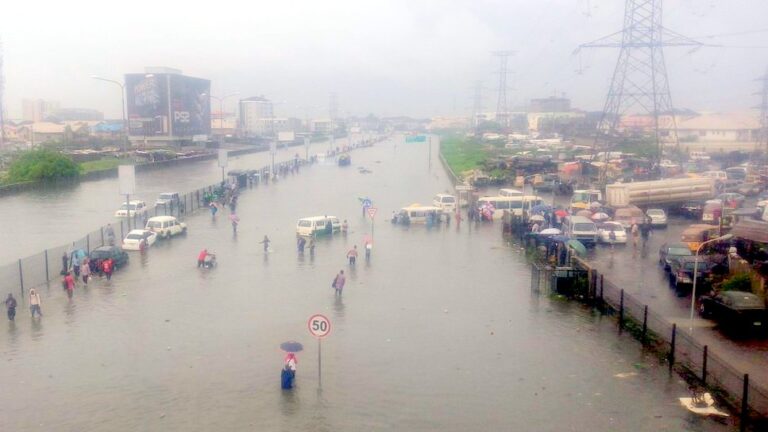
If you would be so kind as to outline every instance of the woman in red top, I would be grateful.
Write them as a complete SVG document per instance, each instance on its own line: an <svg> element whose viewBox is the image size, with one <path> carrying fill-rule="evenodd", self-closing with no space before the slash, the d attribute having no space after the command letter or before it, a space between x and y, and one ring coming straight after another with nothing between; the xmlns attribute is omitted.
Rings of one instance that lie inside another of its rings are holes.
<svg viewBox="0 0 768 432"><path fill-rule="evenodd" d="M67 272L65 276L63 281L64 283L64 288L66 289L68 297L72 298L75 285L75 280L71 273L72 272Z"/></svg>
<svg viewBox="0 0 768 432"><path fill-rule="evenodd" d="M113 270L113 260L110 258L106 259L102 262L102 269L108 280L111 280L111 278Z"/></svg>

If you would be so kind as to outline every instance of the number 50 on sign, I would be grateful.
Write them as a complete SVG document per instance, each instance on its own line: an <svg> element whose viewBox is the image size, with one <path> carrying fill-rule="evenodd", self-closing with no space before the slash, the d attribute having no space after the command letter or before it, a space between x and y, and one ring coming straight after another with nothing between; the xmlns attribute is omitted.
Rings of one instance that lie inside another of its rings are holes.
<svg viewBox="0 0 768 432"><path fill-rule="evenodd" d="M308 326L310 333L314 336L318 338L323 338L329 334L331 330L331 324L329 319L323 315L317 314L310 317L308 321Z"/></svg>

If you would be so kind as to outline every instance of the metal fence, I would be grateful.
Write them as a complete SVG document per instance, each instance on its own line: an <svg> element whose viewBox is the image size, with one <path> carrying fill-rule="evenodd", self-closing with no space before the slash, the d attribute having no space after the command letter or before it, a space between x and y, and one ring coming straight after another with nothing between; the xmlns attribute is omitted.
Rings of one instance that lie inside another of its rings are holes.
<svg viewBox="0 0 768 432"><path fill-rule="evenodd" d="M591 298L584 299L616 314L620 331L630 331L646 346L650 347L663 354L670 369L680 367L701 385L711 390L741 415L742 431L750 420L765 420L768 416L768 391L762 386L749 381L749 375L740 370L697 340L695 333L686 328L679 327L652 310L646 305L607 279L597 271L577 261L576 267L586 270L589 280L588 285ZM552 281L556 271L550 267L535 262L532 267L531 291L546 293L557 290Z"/></svg>
<svg viewBox="0 0 768 432"><path fill-rule="evenodd" d="M129 218L116 219L112 222L86 234L82 237L64 245L47 249L39 253L0 266L0 279L3 285L3 292L20 293L20 302L26 303L24 294L30 289L45 285L52 281L61 279L64 268L63 256L69 260L72 252L79 249L89 253L95 248L106 245L109 241L107 226L111 226L114 236L115 244L119 244L131 229L141 228L145 226L147 219L155 216L172 215L182 220L187 216L208 205L204 197L220 187L221 183L217 183L180 195L177 205L158 205L148 208L147 213ZM256 170L250 170L246 188L241 187L240 191L262 183L269 184L270 166L265 166ZM275 164L275 172L282 172L294 162L281 162Z"/></svg>

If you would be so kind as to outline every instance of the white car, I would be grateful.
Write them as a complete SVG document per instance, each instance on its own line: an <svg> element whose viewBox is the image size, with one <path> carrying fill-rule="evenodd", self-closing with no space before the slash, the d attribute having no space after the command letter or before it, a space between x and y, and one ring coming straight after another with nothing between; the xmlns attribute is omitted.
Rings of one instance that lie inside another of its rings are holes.
<svg viewBox="0 0 768 432"><path fill-rule="evenodd" d="M169 238L173 236L186 233L187 229L187 224L180 222L174 216L157 216L149 219L144 229L155 232L160 238Z"/></svg>
<svg viewBox="0 0 768 432"><path fill-rule="evenodd" d="M650 220L651 226L656 227L667 227L667 215L663 209L647 209L646 214Z"/></svg>
<svg viewBox="0 0 768 432"><path fill-rule="evenodd" d="M621 223L612 221L608 221L597 225L598 231L598 242L605 244L626 244L627 240L627 235L626 231ZM615 234L615 239L611 239L611 232Z"/></svg>
<svg viewBox="0 0 768 432"><path fill-rule="evenodd" d="M123 203L119 209L115 213L115 217L121 218L130 217L141 216L147 213L147 206L145 202L140 200L132 200L127 203Z"/></svg>
<svg viewBox="0 0 768 432"><path fill-rule="evenodd" d="M144 250L154 244L157 238L157 234L151 231L143 229L139 229L135 230L131 230L122 242L122 250Z"/></svg>

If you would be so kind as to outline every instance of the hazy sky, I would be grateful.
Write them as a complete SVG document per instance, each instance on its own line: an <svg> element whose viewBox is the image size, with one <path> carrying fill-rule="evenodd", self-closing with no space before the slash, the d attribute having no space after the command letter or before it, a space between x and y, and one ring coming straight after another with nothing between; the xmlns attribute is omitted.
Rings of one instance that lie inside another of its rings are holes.
<svg viewBox="0 0 768 432"><path fill-rule="evenodd" d="M120 117L119 88L88 78L93 74L119 79L127 72L142 72L145 66L166 66L182 69L185 74L211 79L214 96L238 91L242 97L262 94L280 103L275 107L278 116L327 116L329 93L337 92L340 114L414 115L419 116L467 114L472 108L472 82L485 81L485 108L495 110L497 81L491 50L509 49L518 51L510 62L510 105L519 105L531 98L566 92L577 108L601 110L618 51L606 48L573 55L576 46L621 29L624 3L620 0L488 0L290 1L220 1L208 2L79 0L41 1L6 0L0 18L0 31L5 51L6 105L10 118L21 116L21 98L40 98L60 101L63 106L101 109L110 117ZM702 110L747 110L757 104L758 83L754 81L768 67L768 0L667 0L664 13L664 26L683 34L728 47L706 47L690 53L685 47L665 49L674 105ZM712 38L705 36L746 32L753 33Z"/></svg>

